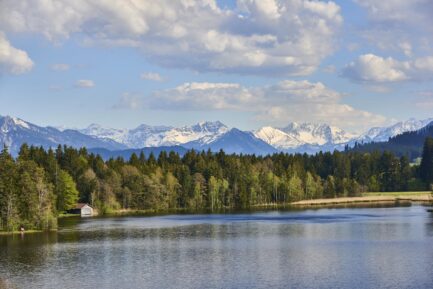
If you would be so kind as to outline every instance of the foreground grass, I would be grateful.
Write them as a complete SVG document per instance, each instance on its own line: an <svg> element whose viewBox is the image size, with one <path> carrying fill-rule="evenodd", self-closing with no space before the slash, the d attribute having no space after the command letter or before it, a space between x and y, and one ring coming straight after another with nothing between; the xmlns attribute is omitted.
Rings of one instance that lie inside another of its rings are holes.
<svg viewBox="0 0 433 289"><path fill-rule="evenodd" d="M39 233L45 232L49 232L58 231L54 229L48 231L44 230L27 230L23 232L19 231L0 231L0 236L7 235L18 235L23 234L23 235ZM0 288L1 289L1 286Z"/></svg>
<svg viewBox="0 0 433 289"><path fill-rule="evenodd" d="M362 195L363 197L380 196L421 196L432 195L432 192L428 191L418 191L414 192L373 192L363 193Z"/></svg>
<svg viewBox="0 0 433 289"><path fill-rule="evenodd" d="M333 205L337 204L370 203L375 204L373 203L406 202L420 202L433 203L433 196L432 192L425 192L381 192L365 193L359 197L345 197L326 199L321 199L305 200L291 203L291 205L298 206Z"/></svg>
<svg viewBox="0 0 433 289"><path fill-rule="evenodd" d="M326 205L353 204L370 204L372 205L385 203L406 202L424 202L433 203L433 193L429 191L420 191L416 192L372 192L364 193L359 197L346 197L323 199L304 200L290 203L270 203L256 204L244 211L251 211L263 209L280 209L293 207L310 206L318 205L319 206ZM145 210L127 209L113 210L102 214L105 216L146 216L170 214L195 213L202 213L206 214L230 212L231 211L239 211L239 209L231 208L221 208L216 210L204 209L195 210L190 208L176 208L172 209L149 209Z"/></svg>
<svg viewBox="0 0 433 289"><path fill-rule="evenodd" d="M72 217L76 217L78 216L79 218L80 214L74 214L64 213L60 213L58 216L58 218L63 218Z"/></svg>
<svg viewBox="0 0 433 289"><path fill-rule="evenodd" d="M149 216L156 215L166 214L183 213L194 212L194 210L186 208L173 208L169 209L125 209L111 210L106 212L101 216L114 216L112 217L120 216L149 215ZM197 211L203 212L206 210L199 210Z"/></svg>

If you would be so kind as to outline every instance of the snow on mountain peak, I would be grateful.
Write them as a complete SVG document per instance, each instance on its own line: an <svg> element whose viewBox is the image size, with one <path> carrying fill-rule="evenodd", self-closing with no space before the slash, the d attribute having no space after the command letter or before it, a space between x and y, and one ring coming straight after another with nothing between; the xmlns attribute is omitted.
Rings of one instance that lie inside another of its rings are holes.
<svg viewBox="0 0 433 289"><path fill-rule="evenodd" d="M1 130L2 132L6 132L12 129L17 126L22 128L29 129L30 129L30 127L28 123L21 119L15 117L7 116L3 116L5 117L0 117L0 121L1 119L4 121L1 121L2 125L1 126Z"/></svg>
<svg viewBox="0 0 433 289"><path fill-rule="evenodd" d="M191 142L196 141L202 144L209 143L228 131L228 127L218 121L214 122L201 122L191 126L184 126L180 128L174 128L167 132L163 138L158 146L163 145L179 145Z"/></svg>
<svg viewBox="0 0 433 289"><path fill-rule="evenodd" d="M282 130L268 126L266 126L254 132L254 134L256 137L273 146L280 149L285 149L295 147L302 145L302 143L296 136L289 134Z"/></svg>
<svg viewBox="0 0 433 289"><path fill-rule="evenodd" d="M264 127L255 132L256 137L257 137L279 149L293 149L305 145L315 145L315 146L335 144L341 144L350 141L355 135L346 132L338 127L330 126L326 124L300 123L293 122L282 128Z"/></svg>
<svg viewBox="0 0 433 289"><path fill-rule="evenodd" d="M207 121L202 121L190 127L186 126L187 127L183 127L187 130L191 128L193 131L198 132L203 132L216 133L220 131L227 131L228 128L224 124L219 121L213 121L215 122Z"/></svg>
<svg viewBox="0 0 433 289"><path fill-rule="evenodd" d="M171 146L179 145L188 148L211 148L215 150L223 148L233 152L252 152L256 149L268 152L280 150L292 153L297 152L314 153L320 151L344 150L345 145L353 146L355 142L387 141L389 138L408 131L417 131L429 125L433 125L433 118L422 120L411 119L399 122L389 127L378 127L368 130L365 134L359 135L350 134L339 128L325 124L303 123L293 122L282 128L276 128L269 126L265 126L254 132L241 131L235 128L230 129L220 121L204 121L193 125L180 127L162 126L154 126L143 124L133 129L124 129L106 128L98 124L91 124L87 128L79 130L83 135L77 133L77 129L55 129L51 127L40 127L15 117L5 116L0 116L0 142L12 147L15 152L19 149L19 145L22 141L22 135L26 136L29 143L48 146L52 146L58 143L66 143L77 147L82 146L115 148L113 149Z"/></svg>
<svg viewBox="0 0 433 289"><path fill-rule="evenodd" d="M276 128L269 126L263 127L252 133L255 137L278 149L291 152L300 151L307 151L312 152L322 150L327 150L342 149L347 144L352 145L356 142L386 141L388 138L407 131L417 130L429 124L433 119L423 120L419 121L413 118L406 121L397 123L388 127L378 128L373 128L361 136L347 132L340 128L322 123L317 124L308 122L302 123L292 122L282 128ZM230 131L228 127L219 121L201 121L194 125L178 127L141 125L134 129L108 129L96 124L91 125L86 129L80 131L84 133L101 138L108 138L132 148L167 146L193 144L202 146L216 141L225 134Z"/></svg>
<svg viewBox="0 0 433 289"><path fill-rule="evenodd" d="M179 145L198 140L203 143L206 143L211 141L228 130L228 127L218 121L213 122L200 122L191 126L184 126L179 128L175 128L170 126L152 126L143 124L133 129L120 129L104 128L97 124L93 124L79 132L100 138L106 138L111 139L126 145L131 148L167 146Z"/></svg>
<svg viewBox="0 0 433 289"><path fill-rule="evenodd" d="M430 118L422 120L416 120L415 118L411 118L406 121L401 121L394 124L388 127L375 127L370 129L365 133L355 140L361 142L382 142L386 141L390 138L408 131L415 131L420 129L430 124L433 120L433 118Z"/></svg>
<svg viewBox="0 0 433 289"><path fill-rule="evenodd" d="M18 118L14 117L12 119L15 125L16 125L29 129L30 127L27 122L24 121Z"/></svg>

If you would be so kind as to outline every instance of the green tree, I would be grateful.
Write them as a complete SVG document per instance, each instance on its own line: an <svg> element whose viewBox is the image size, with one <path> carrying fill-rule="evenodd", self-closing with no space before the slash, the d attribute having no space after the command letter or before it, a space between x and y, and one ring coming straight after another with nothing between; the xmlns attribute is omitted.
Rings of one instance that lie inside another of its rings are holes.
<svg viewBox="0 0 433 289"><path fill-rule="evenodd" d="M18 178L16 165L14 160L9 153L7 148L5 146L0 155L0 212L1 216L0 227L2 230L6 230L10 231L18 229L19 223L19 219L17 205L17 201L18 197L17 192L17 178Z"/></svg>
<svg viewBox="0 0 433 289"><path fill-rule="evenodd" d="M56 186L55 190L57 195L57 209L60 213L74 208L77 202L79 197L79 193L76 187L76 185L72 177L64 170L60 170L58 176L56 183Z"/></svg>
<svg viewBox="0 0 433 289"><path fill-rule="evenodd" d="M429 137L425 140L423 148L422 158L419 170L420 170L420 175L422 180L430 186L433 182L433 138Z"/></svg>
<svg viewBox="0 0 433 289"><path fill-rule="evenodd" d="M298 177L296 173L294 175L290 177L287 191L288 195L287 199L295 201L302 200L304 197L304 191L302 179Z"/></svg>
<svg viewBox="0 0 433 289"><path fill-rule="evenodd" d="M316 193L316 186L314 178L310 172L307 172L304 183L305 185L305 198L309 199L313 199L315 197Z"/></svg>
<svg viewBox="0 0 433 289"><path fill-rule="evenodd" d="M328 176L325 182L324 187L323 196L326 198L335 198L336 196L336 188L335 179L332 175L328 175Z"/></svg>
<svg viewBox="0 0 433 289"><path fill-rule="evenodd" d="M20 177L17 180L17 186L19 191L18 208L21 224L30 229L39 229L41 230L50 229L56 226L56 223L54 215L55 205L52 187L51 184L46 183L45 171L39 167L32 161L19 161L18 166L18 173Z"/></svg>

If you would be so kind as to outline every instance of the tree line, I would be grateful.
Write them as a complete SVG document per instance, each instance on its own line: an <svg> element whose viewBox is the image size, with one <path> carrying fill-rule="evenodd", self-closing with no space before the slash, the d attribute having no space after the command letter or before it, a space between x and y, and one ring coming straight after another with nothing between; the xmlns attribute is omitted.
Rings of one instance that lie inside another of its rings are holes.
<svg viewBox="0 0 433 289"><path fill-rule="evenodd" d="M56 150L24 145L15 160L5 147L0 154L0 230L16 230L20 225L32 229L55 229L57 215L73 208L77 202L89 203L101 213L124 209L165 211L170 209L211 210L246 208L267 204L283 204L306 199L359 196L364 191L407 191L427 189L433 181L433 138L428 138L425 143L421 165L412 165L406 156L398 157L389 152L321 152L314 155L281 153L265 156L225 154L222 150L216 153L190 150L182 156L174 152L162 152L158 155L132 154L128 160L119 157L105 161L100 156L88 152L85 148L77 149L61 145Z"/></svg>
<svg viewBox="0 0 433 289"><path fill-rule="evenodd" d="M423 151L423 145L427 137L433 137L433 121L431 124L419 130L413 131L409 131L389 138L386 142L381 142L355 143L354 147L350 148L346 148L353 151L362 152L386 151L390 151L399 156L408 156L412 160L420 157Z"/></svg>

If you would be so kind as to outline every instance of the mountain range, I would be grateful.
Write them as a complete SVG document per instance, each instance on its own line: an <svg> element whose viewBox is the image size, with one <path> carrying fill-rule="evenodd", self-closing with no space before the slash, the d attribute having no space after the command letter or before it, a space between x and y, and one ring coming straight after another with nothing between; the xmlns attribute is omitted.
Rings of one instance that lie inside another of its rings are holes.
<svg viewBox="0 0 433 289"><path fill-rule="evenodd" d="M83 134L75 130L67 129L62 131L53 127L41 127L18 118L7 116L4 117L0 116L0 145L7 146L9 150L13 155L17 154L22 144L26 143L37 146L41 146L46 148L51 147L55 147L60 144L76 147L93 147L104 148L110 150L120 150L129 148L125 145L108 138L99 138Z"/></svg>
<svg viewBox="0 0 433 289"><path fill-rule="evenodd" d="M373 142L361 144L357 144L351 149L354 151L366 152L381 151L389 151L393 152L396 156L407 156L411 160L413 160L420 157L422 153L424 141L425 141L426 137L433 137L433 122L430 122L425 126L420 129L411 131L404 132L392 137L388 140L384 142Z"/></svg>
<svg viewBox="0 0 433 289"><path fill-rule="evenodd" d="M117 129L103 127L97 124L93 124L83 129L69 129L38 126L18 118L8 116L0 117L0 144L7 145L12 153L16 155L22 142L45 147L56 147L59 143L75 147L86 147L90 149L98 149L108 155L110 151L118 151L117 155L123 155L121 151L147 148L165 148L169 150L173 149L181 153L186 149L209 150L216 151L222 149L228 153L258 154L263 155L277 152L302 153L314 153L320 151L342 150L347 146L353 147L356 143L361 144L385 141L404 132L419 130L431 123L433 119L418 120L412 119L394 124L388 127L375 127L360 135L349 133L337 127L325 124L297 123L293 122L282 128L278 128L267 126L254 131L243 131L236 128L230 128L218 121L212 122L201 122L191 126L174 127L170 126L151 126L143 124L133 129ZM147 152L159 150L148 149Z"/></svg>

